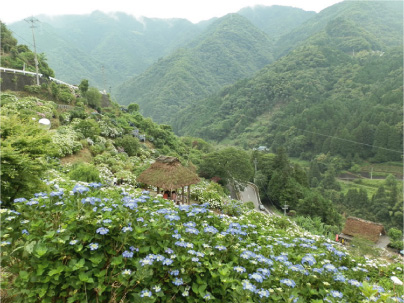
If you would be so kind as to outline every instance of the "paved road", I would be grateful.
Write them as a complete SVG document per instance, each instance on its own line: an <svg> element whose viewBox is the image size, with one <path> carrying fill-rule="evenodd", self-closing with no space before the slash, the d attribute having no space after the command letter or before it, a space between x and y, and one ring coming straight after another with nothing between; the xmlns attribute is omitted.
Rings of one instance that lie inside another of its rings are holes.
<svg viewBox="0 0 404 303"><path fill-rule="evenodd" d="M248 202L250 201L254 203L256 211L257 210L259 210L259 204L260 204L254 187L249 184L247 184L243 191L239 192L241 202Z"/></svg>

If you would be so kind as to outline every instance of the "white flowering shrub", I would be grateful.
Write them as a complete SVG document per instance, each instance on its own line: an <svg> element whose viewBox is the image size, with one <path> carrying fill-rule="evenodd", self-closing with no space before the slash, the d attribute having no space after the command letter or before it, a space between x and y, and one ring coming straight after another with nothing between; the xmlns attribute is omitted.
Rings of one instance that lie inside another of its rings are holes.
<svg viewBox="0 0 404 303"><path fill-rule="evenodd" d="M82 149L83 145L80 142L80 135L76 132L75 132L73 128L69 126L62 126L56 130L52 131L52 140L57 146L57 153L59 157L63 157L74 153Z"/></svg>
<svg viewBox="0 0 404 303"><path fill-rule="evenodd" d="M106 137L113 138L119 137L123 135L123 132L122 128L112 125L112 123L108 123L107 121L102 120L100 121L99 122L100 132L102 136Z"/></svg>
<svg viewBox="0 0 404 303"><path fill-rule="evenodd" d="M56 104L51 101L44 101L34 97L27 97L18 99L9 97L11 98L6 97L6 100L13 100L12 102L8 102L1 107L2 113L6 115L13 115L28 116L40 118L47 118L49 119L53 117L54 111L56 108Z"/></svg>

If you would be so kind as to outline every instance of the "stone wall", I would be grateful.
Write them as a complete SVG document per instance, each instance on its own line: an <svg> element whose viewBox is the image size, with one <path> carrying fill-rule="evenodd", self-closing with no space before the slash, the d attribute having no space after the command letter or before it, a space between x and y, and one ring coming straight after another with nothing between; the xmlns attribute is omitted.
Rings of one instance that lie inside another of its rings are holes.
<svg viewBox="0 0 404 303"><path fill-rule="evenodd" d="M0 72L1 84L0 82L1 87L1 91L11 90L12 91L23 91L25 86L28 85L35 85L36 83L36 77L33 75L25 75L16 73ZM40 84L44 83L48 81L48 79L44 78L40 77L42 78L39 78Z"/></svg>

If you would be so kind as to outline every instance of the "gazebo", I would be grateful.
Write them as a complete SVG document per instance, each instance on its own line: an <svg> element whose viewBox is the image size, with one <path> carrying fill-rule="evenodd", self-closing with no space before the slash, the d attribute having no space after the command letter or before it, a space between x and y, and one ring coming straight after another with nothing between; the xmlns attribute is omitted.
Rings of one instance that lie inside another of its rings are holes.
<svg viewBox="0 0 404 303"><path fill-rule="evenodd" d="M192 170L186 167L182 166L178 158L166 156L159 156L152 165L138 176L137 180L148 185L155 186L157 187L157 193L159 193L161 188L163 190L169 190L171 192L180 188L182 189L181 198L182 203L184 203L184 198L185 188L187 185L188 191L188 201L190 201L190 186L199 182L200 180L196 173Z"/></svg>

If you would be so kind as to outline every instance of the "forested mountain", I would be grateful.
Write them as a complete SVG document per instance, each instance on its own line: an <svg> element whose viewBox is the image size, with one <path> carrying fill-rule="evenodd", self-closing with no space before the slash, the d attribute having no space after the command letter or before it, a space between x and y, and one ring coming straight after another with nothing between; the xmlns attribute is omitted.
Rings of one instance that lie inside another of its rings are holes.
<svg viewBox="0 0 404 303"><path fill-rule="evenodd" d="M354 29L358 26L362 28L362 33L374 37L378 47L383 50L387 47L395 45L402 45L403 37L403 5L401 1L343 1L327 8L311 18L301 25L280 37L276 45L276 54L279 56L285 55L291 50L305 42L305 40L322 31L328 26L329 30L333 27L334 32L340 34L339 38L351 40L354 38L350 30ZM342 26L347 26L342 30L339 26L338 18L342 18L346 23ZM351 51L359 51L352 46L361 46L359 45L352 45ZM329 22L334 19L335 24Z"/></svg>
<svg viewBox="0 0 404 303"><path fill-rule="evenodd" d="M171 19L141 18L137 19L124 13L105 14L98 11L88 15L63 15L50 18L44 15L36 16L38 20L35 31L37 49L39 53L44 53L56 73L56 77L70 83L80 83L82 78L88 79L90 83L100 89L110 91L122 83L140 74L157 61L170 54L178 48L182 47L202 33L217 17L194 24L184 19ZM256 26L267 33L273 39L299 25L315 13L294 8L274 6L269 7L258 6L239 11ZM33 48L32 33L29 25L24 20L7 25L19 42Z"/></svg>
<svg viewBox="0 0 404 303"><path fill-rule="evenodd" d="M218 90L224 86L251 75L272 61L272 43L266 34L255 27L245 18L237 14L231 14L217 20L212 24L196 39L167 57L159 61L141 75L119 87L116 93L120 103L127 104L134 102L139 104L143 114L152 117L154 121L163 122L169 122L172 118L176 118L176 114L192 100L201 99Z"/></svg>
<svg viewBox="0 0 404 303"><path fill-rule="evenodd" d="M127 79L141 73L159 58L168 55L171 51L187 42L201 32L210 22L204 22L194 24L184 19L154 19L146 18L138 19L123 13L107 14L97 11L89 15L66 15L54 17L39 16L35 31L36 43L39 53L45 53L58 78L70 83L80 83L81 79L85 78L89 80L91 84L99 88L108 90ZM27 22L21 21L8 26L15 34L20 44L32 45L32 33Z"/></svg>
<svg viewBox="0 0 404 303"><path fill-rule="evenodd" d="M309 159L320 152L339 154L345 157L357 154L363 159L373 158L378 161L400 160L402 147L403 58L402 47L402 25L399 30L396 24L402 23L402 10L395 10L391 3L381 6L385 2L347 2L341 14L341 4L335 6L335 12L329 7L327 14L331 17L321 30L306 40L302 45L264 69L251 79L243 80L208 99L196 102L180 113L174 125L174 129L181 134L193 135L223 143L232 143L248 147L263 145L274 148L283 145L287 147L290 155L303 157ZM368 19L382 20L383 16L389 20L374 23L372 27L368 27ZM359 10L361 3L367 10ZM344 14L350 6L350 14ZM366 20L362 24L359 20Z"/></svg>
<svg viewBox="0 0 404 303"><path fill-rule="evenodd" d="M258 5L253 7L247 7L240 10L238 14L245 17L251 21L254 25L268 34L272 40L277 40L281 36L289 32L294 29L300 27L298 26L317 14L312 11L305 11L298 8L274 5L275 6L268 6Z"/></svg>

